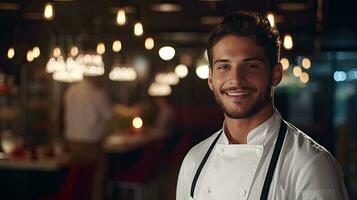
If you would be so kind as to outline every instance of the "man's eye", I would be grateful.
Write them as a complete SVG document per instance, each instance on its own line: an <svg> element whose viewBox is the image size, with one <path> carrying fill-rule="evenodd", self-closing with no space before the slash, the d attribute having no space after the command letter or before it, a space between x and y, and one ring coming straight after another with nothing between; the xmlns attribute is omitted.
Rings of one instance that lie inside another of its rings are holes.
<svg viewBox="0 0 357 200"><path fill-rule="evenodd" d="M249 69L253 69L258 67L258 65L254 64L248 64L245 66Z"/></svg>
<svg viewBox="0 0 357 200"><path fill-rule="evenodd" d="M229 68L229 65L223 64L225 65L220 65L216 68L221 69L225 69Z"/></svg>

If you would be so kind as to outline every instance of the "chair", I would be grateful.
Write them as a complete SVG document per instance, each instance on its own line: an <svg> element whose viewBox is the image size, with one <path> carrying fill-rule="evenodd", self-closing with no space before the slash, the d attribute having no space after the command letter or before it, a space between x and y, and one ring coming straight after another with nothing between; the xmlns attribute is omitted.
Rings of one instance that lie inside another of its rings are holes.
<svg viewBox="0 0 357 200"><path fill-rule="evenodd" d="M155 176L159 165L163 148L164 147L162 143L158 143L152 145L148 147L133 167L127 170L120 171L113 175L113 177L108 184L107 191L109 199L113 199L115 195L114 194L116 187L120 191L126 191L124 199L128 199L131 190L133 192L134 200L144 200L157 199L157 181L155 180Z"/></svg>

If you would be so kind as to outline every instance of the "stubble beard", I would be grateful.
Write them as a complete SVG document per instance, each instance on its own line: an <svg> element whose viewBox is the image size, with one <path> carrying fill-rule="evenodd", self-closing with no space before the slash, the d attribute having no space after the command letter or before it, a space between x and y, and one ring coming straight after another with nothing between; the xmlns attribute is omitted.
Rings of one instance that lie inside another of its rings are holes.
<svg viewBox="0 0 357 200"><path fill-rule="evenodd" d="M218 104L227 116L233 119L244 119L252 117L265 107L268 103L272 102L271 91L271 82L266 89L261 92L255 102L247 110L242 112L238 112L235 110L230 110L226 107L221 99L220 94L224 96L224 91L220 88L218 92L216 89L213 89L213 93L216 100Z"/></svg>

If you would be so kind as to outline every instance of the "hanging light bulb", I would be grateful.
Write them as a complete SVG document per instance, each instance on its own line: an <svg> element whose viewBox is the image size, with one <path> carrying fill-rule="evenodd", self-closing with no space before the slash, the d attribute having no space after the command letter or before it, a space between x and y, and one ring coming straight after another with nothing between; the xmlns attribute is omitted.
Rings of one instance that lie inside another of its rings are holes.
<svg viewBox="0 0 357 200"><path fill-rule="evenodd" d="M125 24L126 22L126 16L125 12L123 8L122 8L118 10L117 15L117 19L116 17L117 23L117 24L121 26Z"/></svg>
<svg viewBox="0 0 357 200"><path fill-rule="evenodd" d="M282 58L280 61L280 62L282 65L284 71L288 70L289 66L289 60L286 58Z"/></svg>
<svg viewBox="0 0 357 200"><path fill-rule="evenodd" d="M134 34L137 36L141 36L143 33L143 26L141 22L136 22L134 26Z"/></svg>
<svg viewBox="0 0 357 200"><path fill-rule="evenodd" d="M172 93L172 89L171 86L163 83L159 83L155 82L151 84L148 90L148 94L151 96L167 96L171 94Z"/></svg>
<svg viewBox="0 0 357 200"><path fill-rule="evenodd" d="M306 68L304 69L309 69L311 66L311 60L309 58L305 57L304 59L303 57L302 63L302 67Z"/></svg>
<svg viewBox="0 0 357 200"><path fill-rule="evenodd" d="M143 125L143 121L140 117L136 117L132 120L132 124L134 128L138 129L142 127Z"/></svg>
<svg viewBox="0 0 357 200"><path fill-rule="evenodd" d="M169 46L163 46L165 47L161 47L159 50L159 54L160 58L166 61L171 60L175 55L175 49L173 47Z"/></svg>
<svg viewBox="0 0 357 200"><path fill-rule="evenodd" d="M284 36L284 38L283 42L285 49L289 50L293 48L293 40L291 35L287 34Z"/></svg>
<svg viewBox="0 0 357 200"><path fill-rule="evenodd" d="M275 18L273 13L272 12L268 12L267 17L271 27L275 27Z"/></svg>
<svg viewBox="0 0 357 200"><path fill-rule="evenodd" d="M300 77L300 76L302 72L302 70L300 66L294 66L293 71L294 76L296 77Z"/></svg>
<svg viewBox="0 0 357 200"><path fill-rule="evenodd" d="M197 76L201 79L207 79L209 76L209 69L208 65L204 65L206 64L202 65L201 65L196 68L196 72Z"/></svg>
<svg viewBox="0 0 357 200"><path fill-rule="evenodd" d="M53 56L56 58L60 56L61 54L61 49L59 47L55 47L57 48L54 48L53 52Z"/></svg>
<svg viewBox="0 0 357 200"><path fill-rule="evenodd" d="M146 37L145 44L145 48L148 50L150 50L154 48L154 39L150 37L148 37L147 39Z"/></svg>
<svg viewBox="0 0 357 200"><path fill-rule="evenodd" d="M33 53L32 50L29 50L27 53L26 57L28 62L32 62L34 59Z"/></svg>
<svg viewBox="0 0 357 200"><path fill-rule="evenodd" d="M45 4L45 6L44 10L43 15L46 20L52 20L54 17L54 8L53 4L48 2L48 3Z"/></svg>
<svg viewBox="0 0 357 200"><path fill-rule="evenodd" d="M32 51L33 55L34 58L38 58L40 55L40 48L36 46L37 47L34 47Z"/></svg>
<svg viewBox="0 0 357 200"><path fill-rule="evenodd" d="M7 55L9 59L11 59L15 56L15 52L14 47L13 49L12 47L8 49Z"/></svg>
<svg viewBox="0 0 357 200"><path fill-rule="evenodd" d="M183 78L187 76L188 74L188 70L187 66L183 64L180 64L176 66L174 71L175 73L178 77Z"/></svg>
<svg viewBox="0 0 357 200"><path fill-rule="evenodd" d="M70 51L72 57L73 56L74 57L78 55L79 51L78 47L74 46L73 46Z"/></svg>
<svg viewBox="0 0 357 200"><path fill-rule="evenodd" d="M114 52L119 52L121 50L122 46L121 41L119 40L115 40L114 42L113 40L112 49Z"/></svg>
<svg viewBox="0 0 357 200"><path fill-rule="evenodd" d="M306 84L306 82L307 84L310 78L308 73L304 72L302 72L300 78L300 80L301 82Z"/></svg>
<svg viewBox="0 0 357 200"><path fill-rule="evenodd" d="M96 50L98 54L103 55L105 52L105 44L101 42L102 43L98 43Z"/></svg>

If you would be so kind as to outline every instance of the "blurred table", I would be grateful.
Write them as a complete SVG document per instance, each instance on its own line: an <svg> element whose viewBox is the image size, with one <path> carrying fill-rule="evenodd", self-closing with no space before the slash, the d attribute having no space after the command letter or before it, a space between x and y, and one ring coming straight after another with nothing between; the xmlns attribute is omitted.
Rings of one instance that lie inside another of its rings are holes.
<svg viewBox="0 0 357 200"><path fill-rule="evenodd" d="M46 171L50 172L52 171L56 171L69 166L70 164L70 155L68 154L64 154L53 157L45 158L33 159L15 158L11 158L8 154L2 153L0 153L0 170L16 170L37 171Z"/></svg>
<svg viewBox="0 0 357 200"><path fill-rule="evenodd" d="M123 135L114 134L108 135L103 144L103 147L106 153L126 153L140 148L150 144L151 143L158 139L158 138L151 134L137 133L135 134L121 134Z"/></svg>

